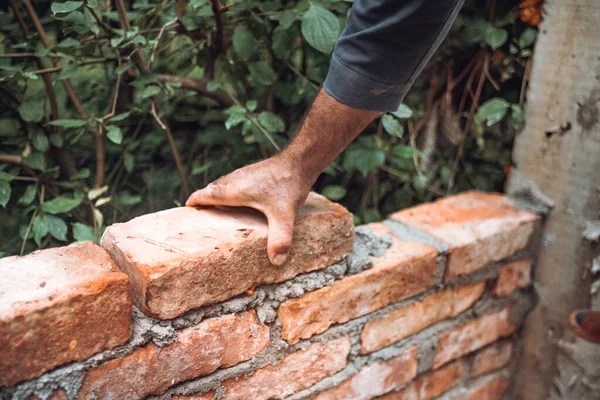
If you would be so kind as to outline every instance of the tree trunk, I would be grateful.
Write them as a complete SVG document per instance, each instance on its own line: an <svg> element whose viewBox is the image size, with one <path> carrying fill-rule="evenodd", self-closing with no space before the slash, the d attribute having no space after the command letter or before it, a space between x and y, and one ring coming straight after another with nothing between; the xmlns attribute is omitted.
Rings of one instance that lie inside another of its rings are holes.
<svg viewBox="0 0 600 400"><path fill-rule="evenodd" d="M589 346L578 339L569 331L567 319L571 310L590 307L591 266L593 258L600 255L600 245L584 238L586 223L599 219L600 195L600 0L546 0L544 17L535 51L526 109L527 128L516 139L513 157L516 166L509 182L508 191L517 198L524 194L547 203L553 203L553 207L545 219L541 244L535 272L535 286L539 295L539 302L525 324L523 354L519 372L516 377L514 398L529 400L558 399L599 399L600 346Z"/></svg>

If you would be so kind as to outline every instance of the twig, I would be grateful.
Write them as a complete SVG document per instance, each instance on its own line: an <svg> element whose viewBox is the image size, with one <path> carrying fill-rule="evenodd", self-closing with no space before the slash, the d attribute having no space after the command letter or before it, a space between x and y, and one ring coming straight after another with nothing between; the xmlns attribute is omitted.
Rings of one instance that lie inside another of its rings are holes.
<svg viewBox="0 0 600 400"><path fill-rule="evenodd" d="M210 0L214 16L215 16L216 30L213 40L209 44L209 55L206 70L206 75L208 79L212 79L214 72L214 67L217 56L219 55L223 48L223 22L222 17L221 6L219 0Z"/></svg>
<svg viewBox="0 0 600 400"><path fill-rule="evenodd" d="M204 79L192 79L176 76L161 74L157 74L156 77L162 82L168 82L179 83L182 89L193 90L206 97L213 99L222 106L228 107L234 104L234 102L230 96L225 92L221 90L209 91L207 88L207 81Z"/></svg>
<svg viewBox="0 0 600 400"><path fill-rule="evenodd" d="M484 71L486 76L490 82L494 87L497 91L500 91L500 87L499 85L492 77L489 70L489 60L487 57L486 60L484 64Z"/></svg>
<svg viewBox="0 0 600 400"><path fill-rule="evenodd" d="M527 62L526 65L522 82L520 92L519 100L519 104L522 108L523 107L525 99L526 90L531 72L532 61L532 57L530 57Z"/></svg>
<svg viewBox="0 0 600 400"><path fill-rule="evenodd" d="M4 154L0 154L0 162L21 165L22 163L22 157L20 156Z"/></svg>
<svg viewBox="0 0 600 400"><path fill-rule="evenodd" d="M0 58L21 58L32 57L36 57L35 53L3 53L5 54L0 54Z"/></svg>
<svg viewBox="0 0 600 400"><path fill-rule="evenodd" d="M177 20L181 21L185 13L186 7L186 0L177 0L176 11L176 16Z"/></svg>
<svg viewBox="0 0 600 400"><path fill-rule="evenodd" d="M155 40L155 43L152 50L148 67L151 70L158 48L161 39L164 33L167 28L178 23L178 18L176 18L163 25L158 34Z"/></svg>
<svg viewBox="0 0 600 400"><path fill-rule="evenodd" d="M185 171L180 157L179 152L176 148L176 144L169 126L159 117L157 110L159 107L158 102L155 97L152 102L151 111L152 116L165 132L168 139L177 169L179 173L185 195L189 196L191 193Z"/></svg>
<svg viewBox="0 0 600 400"><path fill-rule="evenodd" d="M39 70L30 71L28 72L35 74L40 75L58 72L64 69L66 66L61 65L53 67L38 69ZM101 58L103 59L85 60L76 65L80 66L97 63L102 63L106 62L107 58Z"/></svg>
<svg viewBox="0 0 600 400"><path fill-rule="evenodd" d="M38 209L36 208L31 218L27 229L25 233L24 237L20 251L20 255L22 256L24 252L25 248L29 235L31 232L33 222L38 213Z"/></svg>

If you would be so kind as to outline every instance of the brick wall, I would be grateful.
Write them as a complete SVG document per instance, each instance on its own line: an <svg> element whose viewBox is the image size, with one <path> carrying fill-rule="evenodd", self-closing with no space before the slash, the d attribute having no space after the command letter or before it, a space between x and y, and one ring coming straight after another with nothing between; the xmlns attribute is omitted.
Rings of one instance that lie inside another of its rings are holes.
<svg viewBox="0 0 600 400"><path fill-rule="evenodd" d="M251 210L178 208L148 215L107 228L100 247L88 242L0 260L0 399L133 399L150 398L179 399L407 399L500 399L510 385L511 374L518 352L520 324L532 305L531 284L532 262L529 245L537 225L537 215L514 208L511 200L499 195L470 192L394 213L384 222L353 228L351 215L342 207L312 193L297 218L293 250L283 267L271 266L266 257L267 224L260 214Z"/></svg>

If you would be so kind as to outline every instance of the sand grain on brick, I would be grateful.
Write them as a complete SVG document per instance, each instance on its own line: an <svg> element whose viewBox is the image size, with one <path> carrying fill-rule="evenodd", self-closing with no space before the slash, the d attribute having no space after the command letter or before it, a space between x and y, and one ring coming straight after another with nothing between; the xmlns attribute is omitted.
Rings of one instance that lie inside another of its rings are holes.
<svg viewBox="0 0 600 400"><path fill-rule="evenodd" d="M499 369L505 366L510 360L512 356L513 346L512 341L508 340L504 340L493 344L475 354L472 366L472 375L482 375Z"/></svg>
<svg viewBox="0 0 600 400"><path fill-rule="evenodd" d="M422 243L408 242L393 237L393 243L384 256L373 258L374 264L372 268L358 274L345 277L332 285L306 294L298 298L287 300L279 306L278 315L282 323L282 337L291 343L295 343L301 338L305 339L328 329L332 324L345 322L421 292L433 285L434 274L438 267L437 260L437 250ZM391 235L390 231L382 224L372 224L374 233Z"/></svg>
<svg viewBox="0 0 600 400"><path fill-rule="evenodd" d="M131 331L131 301L128 277L117 268L104 250L90 242L83 242L64 247L38 251L23 257L9 257L0 259L0 332L0 386L12 384L22 380L33 378L54 367L71 361L84 359L98 352L121 345L129 339Z"/></svg>
<svg viewBox="0 0 600 400"><path fill-rule="evenodd" d="M169 387L180 382L209 374L220 368L229 367L252 358L264 350L270 342L268 327L259 323L254 310L237 315L227 315L207 320L198 325L179 331L175 342L162 348L151 343L123 357L105 363L89 371L84 378L79 394L83 398L114 399L138 399L150 394L161 394Z"/></svg>
<svg viewBox="0 0 600 400"><path fill-rule="evenodd" d="M455 196L447 197L432 203L428 203L394 213L389 218L421 230L449 245L450 249L445 278L448 280L477 270L492 262L499 261L514 254L527 246L534 231L538 217L531 212L516 210L511 200L501 195L477 192L469 192Z"/></svg>
<svg viewBox="0 0 600 400"><path fill-rule="evenodd" d="M493 293L495 297L505 297L511 294L517 289L529 286L531 283L531 275L532 259L525 259L511 262L508 263L503 266L499 274L498 279L494 288Z"/></svg>
<svg viewBox="0 0 600 400"><path fill-rule="evenodd" d="M136 218L126 223L112 225L106 231L102 239L102 244L126 273L131 277L135 304L147 314L163 319L174 318L193 308L226 300L262 284L285 281L301 273L324 268L339 261L353 250L353 216L344 208L312 192L299 212L294 229L294 241L290 255L284 266L274 266L269 263L266 251L268 228L266 218L258 211L241 208L200 208L180 207Z"/></svg>

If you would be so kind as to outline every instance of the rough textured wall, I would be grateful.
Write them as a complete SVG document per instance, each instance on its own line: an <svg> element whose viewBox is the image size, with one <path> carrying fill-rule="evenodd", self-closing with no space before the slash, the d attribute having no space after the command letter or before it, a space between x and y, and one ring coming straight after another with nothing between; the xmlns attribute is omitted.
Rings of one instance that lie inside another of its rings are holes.
<svg viewBox="0 0 600 400"><path fill-rule="evenodd" d="M7 399L287 399L500 399L508 388L519 349L519 327L532 304L531 279L533 260L528 247L539 220L534 213L515 209L511 200L499 195L470 192L392 214L386 222L352 228L350 213L320 196L312 195L299 216L293 252L287 264L275 269L266 260L266 221L258 214L246 210L178 209L161 212L110 227L102 241L106 251L88 242L0 261L0 273L10 278L0 283L0 327L3 358L0 362L0 398ZM88 334L100 338L92 342L84 340ZM41 341L42 332L52 339Z"/></svg>

